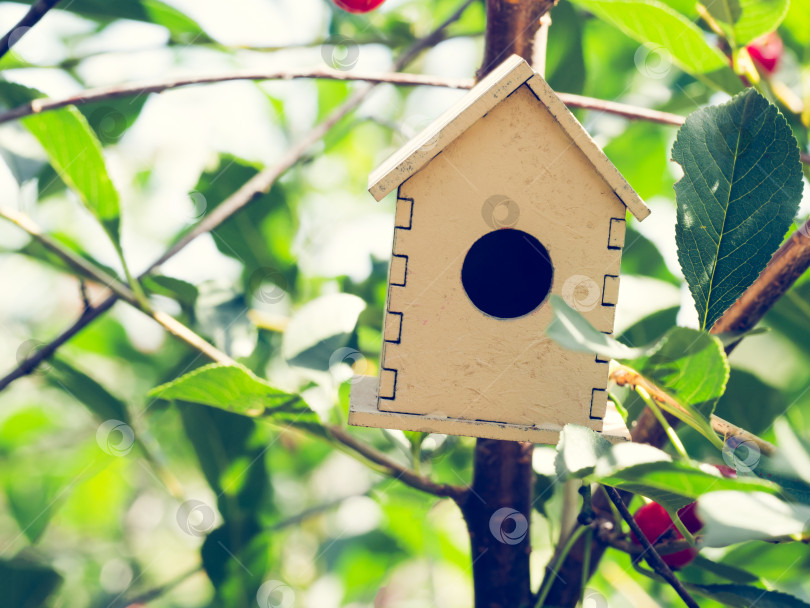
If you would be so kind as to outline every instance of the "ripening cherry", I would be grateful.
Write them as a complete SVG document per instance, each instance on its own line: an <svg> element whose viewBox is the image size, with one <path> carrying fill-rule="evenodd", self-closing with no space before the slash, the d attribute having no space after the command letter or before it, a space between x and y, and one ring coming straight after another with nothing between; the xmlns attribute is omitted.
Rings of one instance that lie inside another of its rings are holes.
<svg viewBox="0 0 810 608"><path fill-rule="evenodd" d="M756 39L750 44L746 48L749 54L754 61L766 74L771 75L776 71L784 49L783 43L779 35L775 31Z"/></svg>
<svg viewBox="0 0 810 608"><path fill-rule="evenodd" d="M678 531L664 507L654 501L643 506L634 514L634 519L649 542L653 544L667 540L675 540L683 538L682 534ZM692 547L662 556L663 561L672 568L676 569L684 567L697 556L698 550ZM678 511L679 517L689 531L695 533L703 526L694 511L695 503L691 503ZM634 543L641 544L633 533L632 538Z"/></svg>
<svg viewBox="0 0 810 608"><path fill-rule="evenodd" d="M372 11L381 5L385 0L333 0L338 7L348 12L355 13L364 13Z"/></svg>

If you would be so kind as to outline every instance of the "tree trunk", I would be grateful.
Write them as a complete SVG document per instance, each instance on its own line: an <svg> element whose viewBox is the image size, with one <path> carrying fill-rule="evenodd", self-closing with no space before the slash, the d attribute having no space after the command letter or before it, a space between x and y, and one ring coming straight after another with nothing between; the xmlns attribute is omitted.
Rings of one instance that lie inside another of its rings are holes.
<svg viewBox="0 0 810 608"><path fill-rule="evenodd" d="M531 518L532 458L532 444L484 439L479 439L476 444L473 484L462 507L471 540L472 565L476 608L521 608L531 605L529 558L531 550L529 524Z"/></svg>
<svg viewBox="0 0 810 608"><path fill-rule="evenodd" d="M475 602L475 608L522 608L531 606L532 600L529 569L531 504L533 475L531 466L532 444L484 439L478 439L475 452L473 483L462 509L471 540ZM477 75L480 80L512 54L518 54L531 63L541 18L553 5L555 0L487 0L487 22L484 59Z"/></svg>

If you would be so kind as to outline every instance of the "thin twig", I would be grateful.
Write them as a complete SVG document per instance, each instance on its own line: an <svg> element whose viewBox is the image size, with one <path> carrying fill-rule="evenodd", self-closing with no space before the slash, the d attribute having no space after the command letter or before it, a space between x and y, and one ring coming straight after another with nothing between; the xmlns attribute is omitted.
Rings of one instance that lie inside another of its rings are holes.
<svg viewBox="0 0 810 608"><path fill-rule="evenodd" d="M173 256L200 235L214 229L237 212L271 188L277 178L301 159L309 148L323 137L333 126L357 107L371 91L374 84L358 90L322 122L317 125L274 166L264 169L218 206L192 230L147 268L138 278L142 278ZM112 307L119 297L112 294L99 304L86 310L78 320L60 335L32 352L28 357L18 363L17 367L0 380L0 392L13 381L29 374L41 363L52 355L55 351L92 321ZM432 33L418 41L395 62L393 71L399 71L423 49L441 39L444 30L461 16L474 0L467 0Z"/></svg>
<svg viewBox="0 0 810 608"><path fill-rule="evenodd" d="M618 364L613 366L610 372L609 379L618 385L631 387L635 389L642 389L654 400L659 404L665 404L672 410L684 411L680 403L657 385L636 371L623 365ZM710 423L713 430L725 438L735 437L743 441L755 444L762 454L771 456L776 452L776 448L773 444L713 414L710 417Z"/></svg>
<svg viewBox="0 0 810 608"><path fill-rule="evenodd" d="M467 495L467 489L447 484L439 484L392 460L386 455L375 448L355 438L343 428L335 425L327 425L327 429L332 437L341 444L356 452L368 460L382 467L394 478L411 487L436 496L450 498L460 504Z"/></svg>
<svg viewBox="0 0 810 608"><path fill-rule="evenodd" d="M360 81L375 84L387 83L403 86L427 86L465 90L473 87L474 81L470 79L455 79L426 75L397 72L379 73L367 73L318 68L306 70L282 70L266 72L233 72L224 74L197 76L149 82L117 85L86 90L81 93L58 99L39 98L0 114L0 124L16 120L27 116L55 110L71 105L81 105L152 93L159 93L178 88L243 80L258 81L308 79L321 79L345 81ZM568 93L558 93L559 97L568 107L586 109L619 116L632 120L639 120L673 126L681 126L686 118L676 114L623 103ZM801 159L803 163L810 164L810 155L802 152Z"/></svg>
<svg viewBox="0 0 810 608"><path fill-rule="evenodd" d="M244 80L258 81L305 79L322 79L346 81L360 81L377 84L384 83L411 86L427 86L460 89L469 89L472 85L472 79L451 79L407 73L384 73L374 74L318 68L307 70L290 70L233 72L222 74L189 77L140 83L117 85L86 90L80 93L59 99L39 98L0 114L0 123L8 122L30 115L55 110L71 105L79 105L153 93L160 93L167 90L192 86Z"/></svg>
<svg viewBox="0 0 810 608"><path fill-rule="evenodd" d="M216 362L228 365L238 365L233 359L209 343L190 329L166 313L154 310L129 287L74 252L43 232L39 226L25 214L6 208L0 208L0 216L12 222L25 231L33 238L62 259L71 267L104 285L116 295L156 321L170 333Z"/></svg>
<svg viewBox="0 0 810 608"><path fill-rule="evenodd" d="M666 564L636 523L617 490L610 486L604 486L605 490L636 537L641 543L644 549L643 555L652 568L668 582L689 608L699 608L699 606Z"/></svg>
<svg viewBox="0 0 810 608"><path fill-rule="evenodd" d="M60 1L58 0L40 0L34 4L20 21L0 39L0 58L6 55L9 50L34 26Z"/></svg>

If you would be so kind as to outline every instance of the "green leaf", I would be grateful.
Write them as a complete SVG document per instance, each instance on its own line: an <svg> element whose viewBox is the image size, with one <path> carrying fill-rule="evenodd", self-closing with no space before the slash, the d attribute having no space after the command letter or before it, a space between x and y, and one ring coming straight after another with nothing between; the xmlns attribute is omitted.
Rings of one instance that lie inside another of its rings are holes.
<svg viewBox="0 0 810 608"><path fill-rule="evenodd" d="M773 495L761 492L719 491L706 494L698 499L698 514L705 525L703 531L703 544L710 547L722 547L752 540L769 540L800 537L810 529L810 506L788 503Z"/></svg>
<svg viewBox="0 0 810 608"><path fill-rule="evenodd" d="M734 93L742 89L740 81L729 67L726 57L718 49L707 42L701 30L691 21L668 6L655 0L574 0L575 4L593 13L601 19L613 25L635 40L654 49L662 47L671 54L672 61L697 78L729 93Z"/></svg>
<svg viewBox="0 0 810 608"><path fill-rule="evenodd" d="M788 11L784 21L783 26L800 46L807 46L810 42L810 0L790 0Z"/></svg>
<svg viewBox="0 0 810 608"><path fill-rule="evenodd" d="M165 27L170 31L171 41L185 45L209 43L213 41L199 24L184 13L159 0L140 0L140 3L151 22Z"/></svg>
<svg viewBox="0 0 810 608"><path fill-rule="evenodd" d="M58 271L74 276L78 276L96 282L95 278L64 261L62 257L53 252L38 241L32 239L25 246L15 251L47 265ZM50 237L58 241L65 247L72 250L78 255L94 266L103 270L113 277L117 277L118 273L114 269L99 262L80 248L72 239L68 239L64 234L58 234L50 233Z"/></svg>
<svg viewBox="0 0 810 608"><path fill-rule="evenodd" d="M758 608L810 608L810 605L789 594L777 591L772 591L758 587L739 585L699 585L689 584L688 589L731 608L750 608L754 606Z"/></svg>
<svg viewBox="0 0 810 608"><path fill-rule="evenodd" d="M623 341L631 345L641 345L654 343L659 340L671 329L677 325L676 320L680 307L676 306L657 311L638 321L623 331L619 338Z"/></svg>
<svg viewBox="0 0 810 608"><path fill-rule="evenodd" d="M320 433L322 428L318 417L299 396L279 390L241 366L231 366L214 363L197 369L175 380L152 389L148 395L159 399L186 401L218 408L231 412L251 417L266 417L279 426L292 426L304 428L312 432Z"/></svg>
<svg viewBox="0 0 810 608"><path fill-rule="evenodd" d="M708 559L698 554L690 565L692 567L701 569L735 583L743 584L756 582L760 579L746 570L729 564Z"/></svg>
<svg viewBox="0 0 810 608"><path fill-rule="evenodd" d="M143 286L150 292L174 299L184 307L189 310L193 310L194 305L199 294L199 291L196 286L183 280L172 277L161 275L149 275L142 280Z"/></svg>
<svg viewBox="0 0 810 608"><path fill-rule="evenodd" d="M674 276L667 266L662 255L654 243L632 228L627 226L621 265L622 274L638 275L652 277L680 287L682 281ZM669 189L671 181L666 185ZM664 157L668 156L665 151Z"/></svg>
<svg viewBox="0 0 810 608"><path fill-rule="evenodd" d="M571 308L559 295L550 295L550 302L552 306L553 316L552 321L546 329L546 335L565 348L579 352L595 353L608 358L619 359L631 359L641 356L646 350L642 348L632 349L617 341L610 336L597 330L578 312Z"/></svg>
<svg viewBox="0 0 810 608"><path fill-rule="evenodd" d="M657 345L652 353L629 363L633 368L665 390L681 404L693 408L706 420L713 411L717 401L723 395L729 376L730 370L722 343L715 336L689 328L675 327L669 331Z"/></svg>
<svg viewBox="0 0 810 608"><path fill-rule="evenodd" d="M585 24L571 4L563 2L557 4L554 8L554 16L557 35L556 44L549 45L546 58L546 69L547 81L554 90L564 91L574 93L582 93L586 78L586 70L583 52L583 29Z"/></svg>
<svg viewBox="0 0 810 608"><path fill-rule="evenodd" d="M804 352L810 356L810 281L792 287L784 296L777 301L775 305L767 314L765 318L766 323L778 331Z"/></svg>
<svg viewBox="0 0 810 608"><path fill-rule="evenodd" d="M774 31L786 16L790 0L707 0L706 5L708 11L721 27L729 40L734 46L742 46L765 34Z"/></svg>
<svg viewBox="0 0 810 608"><path fill-rule="evenodd" d="M52 370L44 376L48 383L63 390L81 403L101 421L117 420L129 425L131 420L126 403L113 395L104 387L95 380L63 359L56 357L51 360Z"/></svg>
<svg viewBox="0 0 810 608"><path fill-rule="evenodd" d="M557 447L557 453L555 461L556 474L564 478L584 478L592 473L600 456L610 452L611 446L610 442L597 432L582 426L567 423L562 429Z"/></svg>
<svg viewBox="0 0 810 608"><path fill-rule="evenodd" d="M722 418L731 421L752 433L757 434L764 432L771 426L775 418L783 413L788 407L789 402L787 396L780 390L764 382L758 377L743 369L731 368L727 389L718 402L716 408L715 413Z"/></svg>
<svg viewBox="0 0 810 608"><path fill-rule="evenodd" d="M708 473L693 463L682 461L659 461L635 465L609 472L610 467L602 462L598 463L592 480L643 495L661 504L670 511L679 509L702 495L723 490L732 490L761 491L778 494L779 489L776 485L751 477L741 477L737 479L726 478L718 473Z"/></svg>
<svg viewBox="0 0 810 608"><path fill-rule="evenodd" d="M37 563L32 559L19 556L9 560L0 560L0 588L3 592L0 602L3 606L18 608L37 608L48 605L47 601L62 584L63 580L62 576L49 566Z"/></svg>
<svg viewBox="0 0 810 608"><path fill-rule="evenodd" d="M672 158L683 167L684 177L675 184L677 207L676 239L680 263L696 304L701 328L708 329L757 277L781 242L797 211L802 192L802 175L798 145L785 118L754 89L748 89L725 104L701 109L691 114L680 129L672 150Z"/></svg>
<svg viewBox="0 0 810 608"><path fill-rule="evenodd" d="M67 491L71 489L72 480L64 472L46 471L37 476L21 475L23 468L18 461L15 465L16 475L9 475L2 482L9 513L17 523L21 532L31 544L37 543L55 515L68 498Z"/></svg>
<svg viewBox="0 0 810 608"><path fill-rule="evenodd" d="M713 467L703 468L697 463L680 460L675 462L663 451L650 445L627 442L612 445L598 433L584 427L567 424L563 429L557 448L555 466L557 475L567 478L579 478L591 483L600 483L640 494L658 502L670 510L677 510L702 495L720 490L743 490L762 493L779 493L779 487L772 483L752 477L725 478Z"/></svg>
<svg viewBox="0 0 810 608"><path fill-rule="evenodd" d="M87 209L97 218L111 238L115 246L119 248L120 212L119 195L108 174L100 142L84 116L72 105L58 110L24 117L21 121L40 143L54 168L65 183L76 192ZM42 92L17 84L0 81L0 101L10 107L16 107L42 96Z"/></svg>
<svg viewBox="0 0 810 608"><path fill-rule="evenodd" d="M367 307L363 299L351 294L339 293L323 296L309 302L293 315L284 333L282 344L282 355L290 364L323 371L329 370L336 353L340 349L345 347L357 323L360 313ZM346 354L337 358L343 360Z"/></svg>
<svg viewBox="0 0 810 608"><path fill-rule="evenodd" d="M196 404L180 403L179 408L184 430L194 450L206 480L216 496L218 510L226 521L241 519L262 505L266 505L271 491L266 461L262 456L266 450L265 446L255 440L257 422L253 419L214 408L201 408ZM200 508L204 511L213 508L213 504Z"/></svg>
<svg viewBox="0 0 810 608"><path fill-rule="evenodd" d="M250 205L228 219L217 228L214 241L219 251L243 264L248 277L247 286L252 292L258 289L262 279L272 280L282 289L268 300L274 302L292 283L293 275L291 269L295 261L291 251L291 242L297 230L297 219L290 208L288 188L276 183L267 194L262 194ZM217 166L202 173L190 196L193 203L193 216L188 217L190 228L195 219L215 211L224 201L258 173L260 166L224 153L219 159Z"/></svg>
<svg viewBox="0 0 810 608"><path fill-rule="evenodd" d="M113 2L106 0L74 0L59 8L102 22L107 22L117 19L126 19L152 23L166 27L170 33L172 41L184 44L212 42L196 22L178 10L159 0L132 0ZM20 0L25 4L32 4L32 0Z"/></svg>

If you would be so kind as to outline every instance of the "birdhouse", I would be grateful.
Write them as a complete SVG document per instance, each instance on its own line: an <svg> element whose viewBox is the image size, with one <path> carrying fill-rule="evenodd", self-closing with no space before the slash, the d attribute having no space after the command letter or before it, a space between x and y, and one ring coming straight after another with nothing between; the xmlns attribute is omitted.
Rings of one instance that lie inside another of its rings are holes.
<svg viewBox="0 0 810 608"><path fill-rule="evenodd" d="M544 335L553 318L548 296L558 294L600 331L610 334L613 328L627 210L641 221L651 212L541 76L514 55L479 83L466 96L391 157L371 175L369 189L377 200L396 190L395 231L389 278L379 378L355 379L351 393L349 422L355 425L555 444L562 426L570 422L597 430L613 441L628 438L627 428L607 398L608 362L595 355L568 351Z"/></svg>

